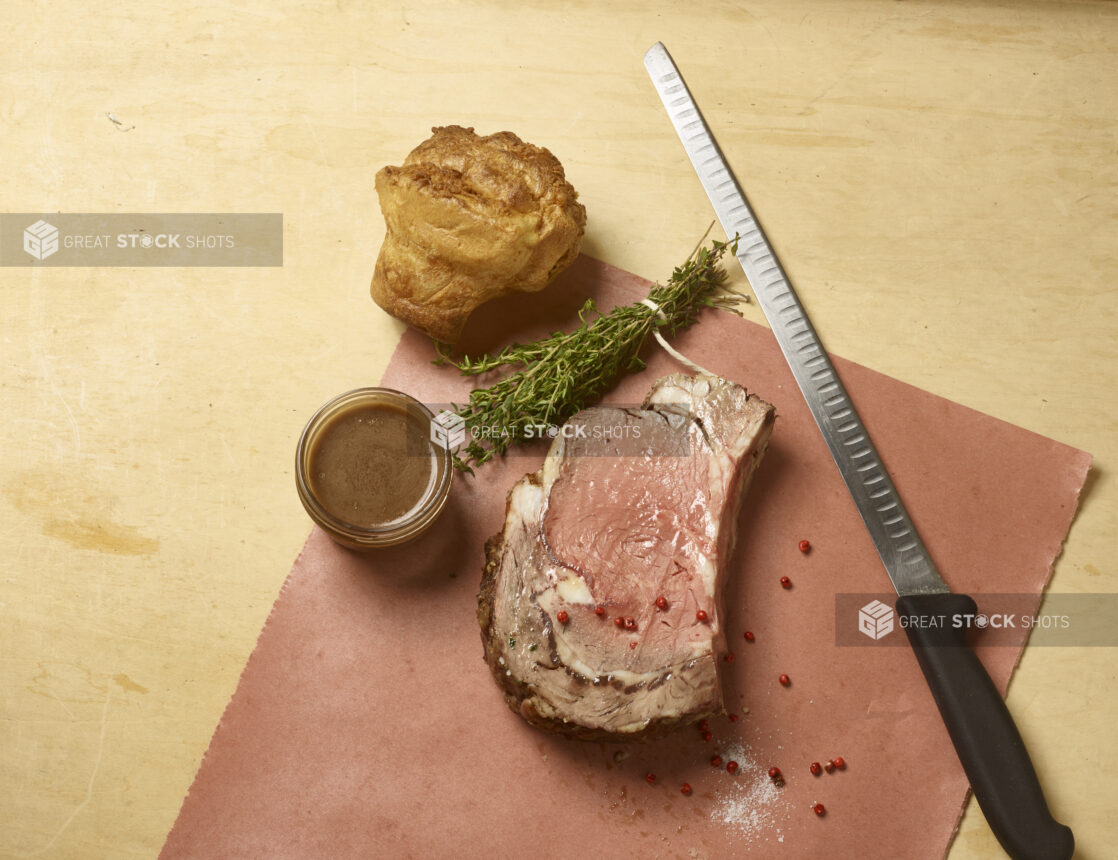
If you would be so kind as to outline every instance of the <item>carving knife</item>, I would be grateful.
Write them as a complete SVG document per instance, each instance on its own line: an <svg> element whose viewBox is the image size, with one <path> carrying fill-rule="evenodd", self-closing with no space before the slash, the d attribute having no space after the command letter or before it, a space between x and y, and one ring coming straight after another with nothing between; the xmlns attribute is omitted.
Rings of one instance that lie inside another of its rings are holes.
<svg viewBox="0 0 1118 860"><path fill-rule="evenodd" d="M1016 860L1063 860L1072 856L1075 843L1070 829L1052 818L1028 753L1006 704L965 638L965 631L943 620L978 612L972 597L952 593L936 569L829 358L727 162L666 48L659 42L644 55L645 66L728 237L737 237L736 255L851 494L899 598L896 608L976 797L991 828L1007 853Z"/></svg>

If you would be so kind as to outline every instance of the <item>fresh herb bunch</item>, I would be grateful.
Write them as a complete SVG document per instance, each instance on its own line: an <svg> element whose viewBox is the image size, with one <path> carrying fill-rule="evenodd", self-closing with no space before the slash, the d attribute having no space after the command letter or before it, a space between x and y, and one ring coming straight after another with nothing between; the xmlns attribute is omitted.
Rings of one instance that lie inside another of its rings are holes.
<svg viewBox="0 0 1118 860"><path fill-rule="evenodd" d="M467 472L506 451L511 445L526 438L527 427L559 425L603 395L623 374L644 368L640 353L650 335L657 329L669 336L692 325L703 307L719 307L737 312L734 306L746 297L725 288L727 275L720 262L726 250L736 251L736 242L712 241L709 248L698 246L683 265L676 268L665 286L654 285L648 297L659 309L659 313L643 303L619 306L607 314L600 314L591 298L579 310L580 325L571 332L560 332L528 344L514 343L495 355L453 358L440 346L436 365L452 364L464 375L478 375L506 367L519 367L488 387L473 389L466 404L452 408L464 420L470 442L454 454L455 467ZM473 432L481 428L499 428L499 432L484 435Z"/></svg>

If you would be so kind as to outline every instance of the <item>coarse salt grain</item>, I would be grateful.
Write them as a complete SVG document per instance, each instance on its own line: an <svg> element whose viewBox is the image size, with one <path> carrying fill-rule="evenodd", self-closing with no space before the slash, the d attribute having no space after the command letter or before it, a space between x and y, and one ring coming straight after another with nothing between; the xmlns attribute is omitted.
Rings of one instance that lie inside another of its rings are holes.
<svg viewBox="0 0 1118 860"><path fill-rule="evenodd" d="M778 825L783 820L787 805L780 788L768 778L766 770L759 765L751 755L748 747L734 745L724 751L727 758L731 758L739 763L738 777L734 780L727 780L716 789L711 815L712 821L728 825L745 837L754 840L774 834L783 842L783 835Z"/></svg>

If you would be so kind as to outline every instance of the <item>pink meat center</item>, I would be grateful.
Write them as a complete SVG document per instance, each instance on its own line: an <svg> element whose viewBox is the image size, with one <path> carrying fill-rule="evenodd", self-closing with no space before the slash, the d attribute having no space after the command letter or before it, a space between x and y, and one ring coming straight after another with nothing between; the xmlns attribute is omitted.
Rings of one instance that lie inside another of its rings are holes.
<svg viewBox="0 0 1118 860"><path fill-rule="evenodd" d="M591 632L595 623L604 635L617 635L614 618L632 618L637 628L628 632L641 651L669 652L684 639L710 636L709 629L697 624L696 613L701 608L714 618L711 600L699 572L703 559L714 561L716 513L712 508L708 472L709 456L665 456L658 463L645 456L568 456L552 487L542 528L552 559L583 577L596 604L606 607L605 618L593 615L595 606L574 606L567 609L572 623ZM657 598L663 598L664 608L657 607Z"/></svg>

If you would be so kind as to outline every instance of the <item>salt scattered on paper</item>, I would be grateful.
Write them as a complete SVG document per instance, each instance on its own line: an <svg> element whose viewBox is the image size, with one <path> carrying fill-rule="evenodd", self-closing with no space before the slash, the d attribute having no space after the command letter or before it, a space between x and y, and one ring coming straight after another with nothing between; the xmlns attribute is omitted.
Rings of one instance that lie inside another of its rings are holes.
<svg viewBox="0 0 1118 860"><path fill-rule="evenodd" d="M738 762L739 769L735 778L724 782L715 792L715 802L711 812L711 820L727 825L750 840L767 839L775 834L777 842L783 842L783 834L780 826L788 807L781 790L768 775L767 769L758 764L750 753L749 747L735 744L725 750L722 755L725 760Z"/></svg>

